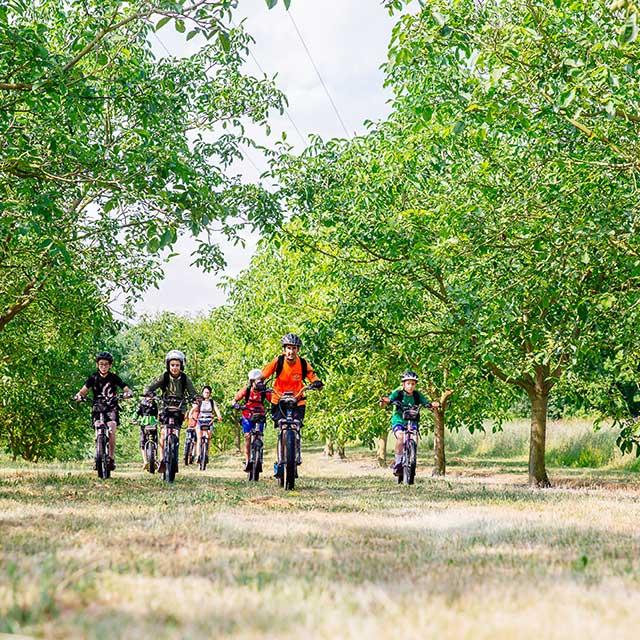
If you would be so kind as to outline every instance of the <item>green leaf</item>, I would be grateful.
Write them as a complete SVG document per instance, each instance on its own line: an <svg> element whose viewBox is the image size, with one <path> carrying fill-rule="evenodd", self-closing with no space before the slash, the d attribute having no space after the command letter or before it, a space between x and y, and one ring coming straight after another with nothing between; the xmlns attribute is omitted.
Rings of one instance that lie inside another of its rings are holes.
<svg viewBox="0 0 640 640"><path fill-rule="evenodd" d="M175 22L175 27L176 31L180 33L184 33L186 29L186 27L184 21L180 19L176 19Z"/></svg>
<svg viewBox="0 0 640 640"><path fill-rule="evenodd" d="M167 16L161 18L156 25L155 30L157 32L171 20L171 17Z"/></svg>
<svg viewBox="0 0 640 640"><path fill-rule="evenodd" d="M277 4L277 0L266 0L266 2L268 9L270 9L274 8Z"/></svg>
<svg viewBox="0 0 640 640"><path fill-rule="evenodd" d="M571 89L562 93L559 98L558 103L561 108L566 109L572 103L575 98L576 94L575 89Z"/></svg>
<svg viewBox="0 0 640 640"><path fill-rule="evenodd" d="M433 9L431 13L433 17L437 24L441 27L445 25L446 21L444 17L437 10Z"/></svg>
<svg viewBox="0 0 640 640"><path fill-rule="evenodd" d="M186 41L189 41L198 34L200 30L196 28L192 30L187 34Z"/></svg>
<svg viewBox="0 0 640 640"><path fill-rule="evenodd" d="M219 41L224 51L227 53L230 52L231 44L228 32L224 31L219 31Z"/></svg>
<svg viewBox="0 0 640 640"><path fill-rule="evenodd" d="M622 44L629 44L633 42L637 39L638 35L637 13L633 11L629 19L622 29L620 39Z"/></svg>

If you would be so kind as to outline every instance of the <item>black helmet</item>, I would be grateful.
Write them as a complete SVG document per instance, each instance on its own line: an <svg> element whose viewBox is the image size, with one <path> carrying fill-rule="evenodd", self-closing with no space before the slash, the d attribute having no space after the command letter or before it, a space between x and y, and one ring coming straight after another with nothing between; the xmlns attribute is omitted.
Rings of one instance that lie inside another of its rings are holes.
<svg viewBox="0 0 640 640"><path fill-rule="evenodd" d="M282 337L281 342L282 346L291 345L299 348L303 345L300 339L296 334L292 333L288 333Z"/></svg>
<svg viewBox="0 0 640 640"><path fill-rule="evenodd" d="M109 362L111 365L113 362L113 357L111 353L104 351L103 352L99 352L95 357L95 362L97 363L101 360L105 360Z"/></svg>
<svg viewBox="0 0 640 640"><path fill-rule="evenodd" d="M418 381L418 375L414 372L410 370L407 370L402 374L401 379L402 382L409 380Z"/></svg>

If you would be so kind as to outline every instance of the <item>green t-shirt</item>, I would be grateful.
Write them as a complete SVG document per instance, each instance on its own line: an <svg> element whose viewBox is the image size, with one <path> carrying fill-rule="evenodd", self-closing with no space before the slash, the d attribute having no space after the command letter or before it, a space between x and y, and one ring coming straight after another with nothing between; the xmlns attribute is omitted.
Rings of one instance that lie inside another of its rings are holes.
<svg viewBox="0 0 640 640"><path fill-rule="evenodd" d="M407 394L401 386L389 395L390 402L399 401L402 403L402 409L394 405L394 411L391 419L392 427L404 425L405 421L402 416L403 409L415 406L414 395L417 395L419 405L428 406L431 404L425 396L420 392L416 390L411 394Z"/></svg>

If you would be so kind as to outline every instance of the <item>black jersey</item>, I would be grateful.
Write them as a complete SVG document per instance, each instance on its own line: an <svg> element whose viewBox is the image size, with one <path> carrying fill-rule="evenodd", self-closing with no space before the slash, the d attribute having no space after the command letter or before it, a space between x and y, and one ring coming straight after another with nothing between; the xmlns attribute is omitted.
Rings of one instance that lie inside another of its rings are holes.
<svg viewBox="0 0 640 640"><path fill-rule="evenodd" d="M93 399L95 404L98 397L116 402L117 391L118 387L122 389L127 386L119 376L110 371L106 376L102 376L98 371L93 374L85 381L85 386L93 391Z"/></svg>

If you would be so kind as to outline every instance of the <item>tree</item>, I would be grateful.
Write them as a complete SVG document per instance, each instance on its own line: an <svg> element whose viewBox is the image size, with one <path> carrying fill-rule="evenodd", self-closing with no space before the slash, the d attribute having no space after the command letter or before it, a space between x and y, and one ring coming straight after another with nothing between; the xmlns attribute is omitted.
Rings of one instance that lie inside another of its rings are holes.
<svg viewBox="0 0 640 640"><path fill-rule="evenodd" d="M442 352L450 353L457 367L470 362L479 381L491 377L526 394L531 407L529 482L535 486L549 486L544 459L548 397L559 380L590 375L582 363L600 358L601 346L614 339L617 351L630 354L634 336L628 317L637 318L639 263L638 257L636 163L638 86L633 79L637 43L628 18L591 3L558 3L542 12L542 3L528 2L521 5L465 0L456 3L434 2L414 16L402 16L393 34L386 82L396 92L389 121L372 125L369 135L350 141L316 142L301 158L284 157L275 171L284 184L282 194L307 238L319 235L318 248L337 257L348 279L361 270L371 285L366 291L366 304L390 319L399 317L388 298L389 288L399 290L423 334L436 335Z"/></svg>
<svg viewBox="0 0 640 640"><path fill-rule="evenodd" d="M129 301L161 277L161 261L181 233L190 233L199 240L195 263L209 270L225 264L215 237L236 235L242 226L267 224L276 213L268 193L257 186L243 185L231 172L231 165L253 141L244 135L244 121L265 126L270 109L282 109L284 100L271 79L246 77L240 70L252 39L240 29L226 27L231 4L221 0L182 1L60 0L11 1L0 6L0 260L3 283L0 293L0 331L41 295L64 295L67 267L80 272L109 299L120 290ZM203 43L197 53L184 58L154 58L150 41L167 22Z"/></svg>

